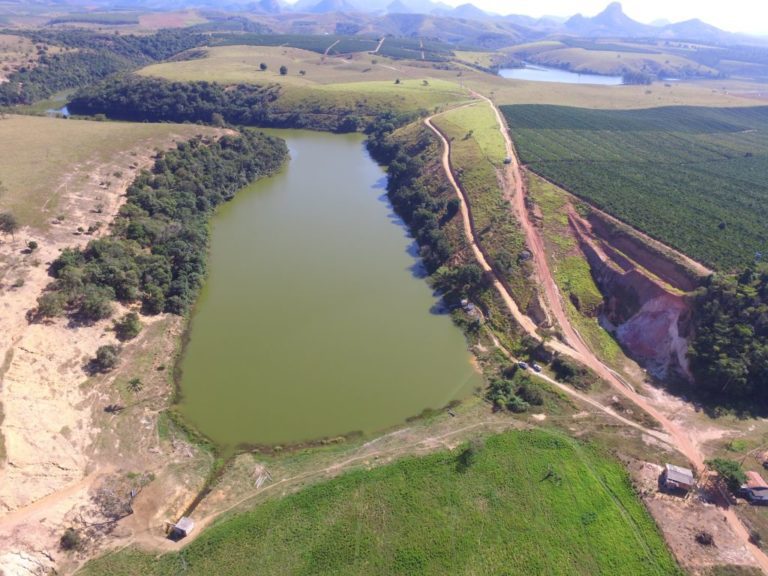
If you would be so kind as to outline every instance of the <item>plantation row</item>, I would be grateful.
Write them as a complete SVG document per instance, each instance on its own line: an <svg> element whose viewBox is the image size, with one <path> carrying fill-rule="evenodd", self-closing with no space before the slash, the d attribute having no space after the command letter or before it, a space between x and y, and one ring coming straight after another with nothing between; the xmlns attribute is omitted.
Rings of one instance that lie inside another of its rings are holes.
<svg viewBox="0 0 768 576"><path fill-rule="evenodd" d="M319 53L325 53L327 49L329 55L337 55L358 52L371 52L375 50L378 44L378 40L372 37L345 36L340 35L258 34L221 34L216 36L215 45L283 46L302 49ZM387 38L380 48L379 55L399 59L413 59L420 60L423 51L425 60L440 61L448 60L452 54L449 45L434 41L423 41L423 49L421 40L412 38Z"/></svg>
<svg viewBox="0 0 768 576"><path fill-rule="evenodd" d="M533 170L621 219L702 262L720 269L733 269L753 262L756 252L768 252L768 183L764 177L768 168L768 108L722 109L684 107L626 111L602 111L550 106L508 106L503 108L523 161Z"/></svg>

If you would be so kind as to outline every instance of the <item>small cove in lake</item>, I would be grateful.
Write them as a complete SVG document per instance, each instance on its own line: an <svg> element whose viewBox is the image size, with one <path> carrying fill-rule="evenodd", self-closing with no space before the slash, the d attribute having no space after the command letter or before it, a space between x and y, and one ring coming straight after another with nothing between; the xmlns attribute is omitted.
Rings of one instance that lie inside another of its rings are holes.
<svg viewBox="0 0 768 576"><path fill-rule="evenodd" d="M270 130L287 141L292 159L280 174L248 186L212 218L208 276L192 316L188 339L180 364L180 411L191 424L227 451L240 444L292 444L359 431L370 434L399 424L427 408L440 408L452 400L468 396L481 383L462 334L447 314L438 314L439 300L424 281L415 245L385 196L385 173L366 153L361 135L335 135L310 131Z"/></svg>

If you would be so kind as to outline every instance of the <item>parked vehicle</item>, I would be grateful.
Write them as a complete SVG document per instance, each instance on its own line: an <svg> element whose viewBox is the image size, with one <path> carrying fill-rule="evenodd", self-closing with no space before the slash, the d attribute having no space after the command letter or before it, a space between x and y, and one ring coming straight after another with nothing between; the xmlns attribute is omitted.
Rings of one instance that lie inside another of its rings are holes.
<svg viewBox="0 0 768 576"><path fill-rule="evenodd" d="M533 371L537 373L540 373L542 370L541 366L536 363L533 363L532 366Z"/></svg>
<svg viewBox="0 0 768 576"><path fill-rule="evenodd" d="M527 370L528 366L529 365L525 362L522 361L518 362L518 366L520 369Z"/></svg>

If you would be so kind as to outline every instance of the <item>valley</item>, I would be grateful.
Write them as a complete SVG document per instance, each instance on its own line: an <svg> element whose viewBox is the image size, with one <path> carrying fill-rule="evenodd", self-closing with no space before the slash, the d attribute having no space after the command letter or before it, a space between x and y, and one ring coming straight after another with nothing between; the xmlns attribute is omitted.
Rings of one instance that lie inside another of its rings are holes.
<svg viewBox="0 0 768 576"><path fill-rule="evenodd" d="M764 205L765 49L759 40L695 21L649 25L631 19L616 2L594 17L548 18L491 14L474 7L360 7L342 2L256 3L251 6L136 7L126 13L101 0L80 11L46 4L0 6L0 63L6 62L0 87L0 317L4 361L0 370L0 574L444 574L768 574L768 515L754 500L768 463L768 424L765 418L768 283ZM668 464L690 469L693 479L682 491L668 490Z"/></svg>

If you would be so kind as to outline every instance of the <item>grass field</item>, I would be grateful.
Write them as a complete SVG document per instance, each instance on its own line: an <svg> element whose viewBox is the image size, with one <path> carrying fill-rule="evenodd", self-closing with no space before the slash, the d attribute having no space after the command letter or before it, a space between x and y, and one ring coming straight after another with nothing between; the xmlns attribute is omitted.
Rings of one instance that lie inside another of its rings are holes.
<svg viewBox="0 0 768 576"><path fill-rule="evenodd" d="M470 106L449 111L435 118L434 122L451 142L451 162L458 179L469 197L474 223L481 242L497 269L505 275L521 308L525 310L534 295L527 281L526 265L519 262L519 255L525 248L524 236L511 212L508 200L504 197L497 170L503 163L505 155L504 143L491 107L484 103L477 103Z"/></svg>
<svg viewBox="0 0 768 576"><path fill-rule="evenodd" d="M386 58L364 54L355 54L350 59L324 58L316 52L295 48L263 46L223 46L207 49L205 58L152 65L141 70L139 74L177 81L213 81L225 84L241 83L268 84L277 83L284 87L280 102L289 105L292 100L317 101L320 106L344 106L362 99L368 99L367 105L385 107L391 104L400 110L432 109L438 106L467 99L467 95L454 79L435 78L432 70L395 66ZM285 66L289 72L285 75L279 74L280 66ZM268 66L266 71L259 70L262 62Z"/></svg>
<svg viewBox="0 0 768 576"><path fill-rule="evenodd" d="M11 210L22 224L41 228L56 215L56 204L63 191L62 184L69 175L76 171L82 176L84 166L115 162L117 154L133 149L146 153L168 142L173 135L183 139L208 129L192 125L108 123L27 116L8 116L0 120L0 129L4 137L0 140L0 176L2 187L0 194L0 210ZM127 170L131 159L127 158L122 170Z"/></svg>
<svg viewBox="0 0 768 576"><path fill-rule="evenodd" d="M768 251L768 186L764 177L768 168L768 107L728 109L696 108L662 108L650 110L602 111L550 106L512 106L503 108L522 159L531 169L639 229L704 263L722 269L729 269L752 262L756 252Z"/></svg>
<svg viewBox="0 0 768 576"><path fill-rule="evenodd" d="M558 433L543 431L510 432L490 438L473 457L461 457L462 449L421 458L411 458L375 470L354 472L279 500L270 501L249 512L219 523L179 553L156 557L131 548L89 563L80 573L90 576L103 575L236 574L421 575L468 574L680 575L655 525L635 495L621 465Z"/></svg>

